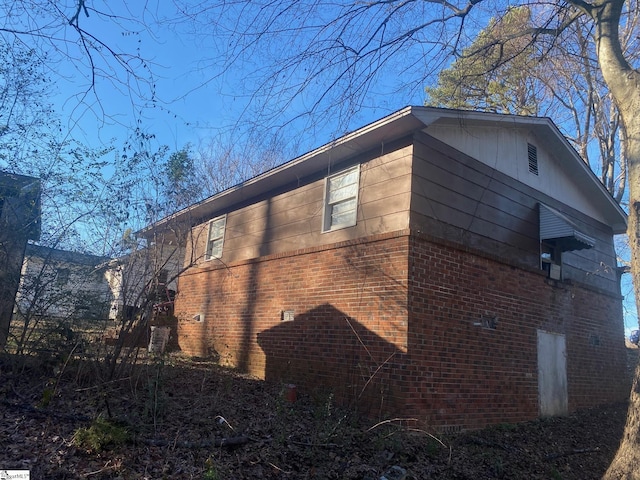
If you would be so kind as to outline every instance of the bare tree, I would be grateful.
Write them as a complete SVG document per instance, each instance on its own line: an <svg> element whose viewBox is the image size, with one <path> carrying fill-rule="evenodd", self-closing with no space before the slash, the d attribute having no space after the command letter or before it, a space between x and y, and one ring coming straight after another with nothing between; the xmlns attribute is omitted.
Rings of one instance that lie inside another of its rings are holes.
<svg viewBox="0 0 640 480"><path fill-rule="evenodd" d="M91 255L87 255L30 244L26 250L11 328L11 350L19 355L28 354L38 354L48 357L64 358L72 350L85 352L90 336L99 336L104 329L109 301L109 293L103 270L97 267L105 262L105 258Z"/></svg>
<svg viewBox="0 0 640 480"><path fill-rule="evenodd" d="M598 173L602 182L618 202L622 200L626 185L626 159L624 155L624 133L617 110L604 83L590 39L592 29L585 19L579 19L543 54L532 41L532 35L520 35L521 30L532 30L531 9L526 5L509 10L503 18L492 18L488 25L452 65L439 73L437 86L426 88L428 105L526 115L542 115L554 118L585 161ZM636 31L639 15L630 15L625 25L624 49L630 44L629 32ZM640 52L629 51L628 55L635 59Z"/></svg>
<svg viewBox="0 0 640 480"><path fill-rule="evenodd" d="M72 93L68 101L72 111L68 126L73 126L80 118L88 113L111 123L119 121L108 100L113 95L106 95L105 88L113 89L131 100L132 111L147 103L157 101L152 63L143 57L140 46L146 41L154 42L151 31L155 23L153 16L154 8L147 1L138 5L130 2L96 2L84 0L74 0L63 2L1 0L0 5L0 41L10 45L19 46L35 55L46 68L46 76L59 84L72 85Z"/></svg>
<svg viewBox="0 0 640 480"><path fill-rule="evenodd" d="M250 137L246 140L235 141L234 137L218 136L202 142L194 150L194 164L195 176L200 187L202 198L213 195L241 183L282 163L288 158L285 143L279 139L278 134L266 139L257 139Z"/></svg>

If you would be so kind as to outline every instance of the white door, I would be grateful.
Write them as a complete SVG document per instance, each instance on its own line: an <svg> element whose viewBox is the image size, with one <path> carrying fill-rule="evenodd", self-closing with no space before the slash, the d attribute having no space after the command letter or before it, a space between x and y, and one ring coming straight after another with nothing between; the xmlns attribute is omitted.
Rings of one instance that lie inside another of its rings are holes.
<svg viewBox="0 0 640 480"><path fill-rule="evenodd" d="M568 404L566 358L566 344L565 335L538 330L537 335L538 369L538 383L540 416L568 415Z"/></svg>

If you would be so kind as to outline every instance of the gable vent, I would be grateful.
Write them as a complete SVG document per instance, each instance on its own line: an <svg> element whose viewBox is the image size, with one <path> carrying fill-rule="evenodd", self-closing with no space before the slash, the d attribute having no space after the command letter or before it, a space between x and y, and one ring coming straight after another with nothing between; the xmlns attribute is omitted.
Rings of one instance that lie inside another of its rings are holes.
<svg viewBox="0 0 640 480"><path fill-rule="evenodd" d="M536 145L528 144L528 156L529 172L538 175L538 166L537 149Z"/></svg>

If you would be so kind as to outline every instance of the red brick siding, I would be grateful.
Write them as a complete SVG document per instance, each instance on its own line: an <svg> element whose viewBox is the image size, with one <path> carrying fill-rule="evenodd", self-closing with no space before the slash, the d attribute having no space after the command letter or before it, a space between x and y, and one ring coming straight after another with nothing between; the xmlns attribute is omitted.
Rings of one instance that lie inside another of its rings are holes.
<svg viewBox="0 0 640 480"><path fill-rule="evenodd" d="M469 427L478 427L492 423L521 421L538 417L537 329L565 334L567 347L568 396L570 410L624 399L629 392L625 377L625 356L620 298L575 285L555 284L536 271L523 270L415 236L411 242L408 367L412 386L406 402L408 412L417 415L427 424ZM497 318L497 327L493 330L476 324L491 318Z"/></svg>
<svg viewBox="0 0 640 480"><path fill-rule="evenodd" d="M325 247L312 248L224 266L214 264L191 269L180 278L176 310L179 320L179 339L182 350L191 355L208 355L214 348L224 362L270 380L296 383L301 390L333 392L338 400L363 407L369 414L410 416L430 425L472 428L494 423L520 421L538 417L537 360L537 328L566 335L570 410L626 398L627 392L620 298L576 285L551 283L537 270L525 270L465 251L404 231ZM282 310L295 310L295 322L281 322ZM473 325L495 317L498 323L494 330ZM192 317L202 312L206 319L200 324Z"/></svg>
<svg viewBox="0 0 640 480"><path fill-rule="evenodd" d="M369 410L399 402L398 392L392 387L400 383L389 379L391 362L395 362L405 354L407 341L407 251L408 239L406 235L384 234L361 241L351 241L332 246L306 249L287 255L273 255L224 267L215 265L190 270L180 278L176 310L179 320L179 340L181 349L191 355L208 355L211 345L224 362L265 378L300 384L301 388L331 390L343 403L358 400L358 404ZM294 310L295 322L283 322L280 315L283 310ZM205 321L197 324L192 317L204 312Z"/></svg>

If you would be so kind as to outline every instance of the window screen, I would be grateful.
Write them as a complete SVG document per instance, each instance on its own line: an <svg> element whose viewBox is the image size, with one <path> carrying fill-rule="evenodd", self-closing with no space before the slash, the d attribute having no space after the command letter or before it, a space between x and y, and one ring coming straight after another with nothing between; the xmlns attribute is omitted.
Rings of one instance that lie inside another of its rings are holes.
<svg viewBox="0 0 640 480"><path fill-rule="evenodd" d="M323 232L355 225L357 216L357 201L359 186L359 166L358 166L326 178L326 183Z"/></svg>
<svg viewBox="0 0 640 480"><path fill-rule="evenodd" d="M222 254L226 220L226 216L222 216L210 221L205 259L208 260L216 258L221 258Z"/></svg>

